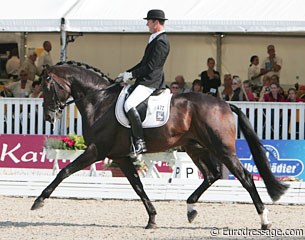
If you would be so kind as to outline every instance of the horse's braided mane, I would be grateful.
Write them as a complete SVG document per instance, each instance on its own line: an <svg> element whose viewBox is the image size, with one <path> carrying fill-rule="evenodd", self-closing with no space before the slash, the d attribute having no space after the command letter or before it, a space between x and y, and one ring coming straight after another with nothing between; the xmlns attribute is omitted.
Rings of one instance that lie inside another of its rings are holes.
<svg viewBox="0 0 305 240"><path fill-rule="evenodd" d="M63 61L61 62L59 62L55 65L63 65L67 64L68 65L72 65L82 67L85 69L93 71L97 74L111 82L113 82L115 81L110 78L99 69L94 67L87 64L74 61L66 61L68 62Z"/></svg>

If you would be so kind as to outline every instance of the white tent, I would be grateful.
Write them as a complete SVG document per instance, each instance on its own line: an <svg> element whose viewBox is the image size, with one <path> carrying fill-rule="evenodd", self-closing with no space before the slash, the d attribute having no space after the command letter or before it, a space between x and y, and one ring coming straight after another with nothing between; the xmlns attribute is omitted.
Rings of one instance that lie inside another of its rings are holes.
<svg viewBox="0 0 305 240"><path fill-rule="evenodd" d="M77 2L77 0L29 0L25 1L15 0L2 0L1 3L0 28L0 32L60 32L61 28L61 18L65 16L69 11Z"/></svg>
<svg viewBox="0 0 305 240"><path fill-rule="evenodd" d="M80 0L72 10L65 16L66 22L65 30L69 31L84 32L147 32L147 27L143 23L143 19L149 9L164 9L166 16L169 20L166 24L166 28L168 32L271 32L294 32L305 31L305 1L301 0L254 0L212 0L179 0L175 1L171 0L156 0L152 1L144 0Z"/></svg>
<svg viewBox="0 0 305 240"><path fill-rule="evenodd" d="M0 31L5 32L38 32L61 31L61 19L64 18L66 22L64 29L66 31L79 32L148 32L143 20L148 10L158 8L164 10L169 21L166 23L168 32L241 32L245 33L250 32L305 32L305 1L301 0L254 0L179 0L156 0L152 1L144 0L39 0L28 0L26 1L14 0L1 1L2 12L0 18Z"/></svg>

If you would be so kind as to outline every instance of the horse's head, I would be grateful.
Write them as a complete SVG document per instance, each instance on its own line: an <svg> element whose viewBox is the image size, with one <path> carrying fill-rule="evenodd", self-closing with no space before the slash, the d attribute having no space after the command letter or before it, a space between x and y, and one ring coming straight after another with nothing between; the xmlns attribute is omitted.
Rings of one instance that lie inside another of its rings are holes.
<svg viewBox="0 0 305 240"><path fill-rule="evenodd" d="M59 66L51 66L53 67L46 66L43 71L41 76L42 82L42 87L44 99L43 103L44 113L44 120L49 122L54 123L56 119L60 118L62 114L62 111L66 105L66 102L70 95L71 94L70 83L65 77L59 76L56 73L56 68Z"/></svg>

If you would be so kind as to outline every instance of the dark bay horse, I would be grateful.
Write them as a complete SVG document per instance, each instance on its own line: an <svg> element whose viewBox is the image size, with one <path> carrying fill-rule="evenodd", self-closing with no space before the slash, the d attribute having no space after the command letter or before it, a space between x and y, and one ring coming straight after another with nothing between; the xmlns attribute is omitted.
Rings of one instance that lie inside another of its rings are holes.
<svg viewBox="0 0 305 240"><path fill-rule="evenodd" d="M256 165L265 183L268 193L273 201L278 200L288 187L278 181L271 172L265 151L246 116L235 106L210 96L199 93L186 93L173 96L171 102L170 117L166 125L159 128L144 129L144 133L147 144L148 152L160 152L178 146L182 146L202 173L204 177L204 181L190 196L187 200L187 215L189 222L193 221L197 214L194 205L203 193L217 180L221 178L221 164L225 165L249 193L261 219L261 228L266 229L271 226L267 215L268 211L265 207L256 189L252 176L243 166L236 155L235 142L236 131L233 111L238 117L238 123L248 143ZM144 190L141 181L131 160L128 156L130 147L130 130L120 125L115 116L115 104L122 87L99 71L87 65L73 62L68 62L45 68L42 77L42 84L44 99L44 119L52 122L60 116L61 111L67 104L67 99L72 96L82 117L83 135L88 148L85 152L59 172L56 177L43 191L33 204L32 210L42 207L44 202L61 182L72 174L98 161L107 157L114 160L122 170L135 191L141 199L147 211L149 218L146 228L156 228L155 217L156 211Z"/></svg>

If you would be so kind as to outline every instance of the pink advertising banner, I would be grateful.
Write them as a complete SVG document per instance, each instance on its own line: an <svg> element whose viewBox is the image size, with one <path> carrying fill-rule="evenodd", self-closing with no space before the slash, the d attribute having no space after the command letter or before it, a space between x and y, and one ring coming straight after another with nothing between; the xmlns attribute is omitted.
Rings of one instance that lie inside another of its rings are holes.
<svg viewBox="0 0 305 240"><path fill-rule="evenodd" d="M0 168L20 168L43 169L52 169L54 164L53 159L48 159L45 154L43 150L43 145L46 137L49 137L45 135L22 135L14 134L10 135L6 134L4 135L0 135ZM69 160L62 160L58 162L60 169L64 167L71 162ZM98 162L95 169L100 170L104 168L103 162ZM89 169L90 167L86 168Z"/></svg>
<svg viewBox="0 0 305 240"><path fill-rule="evenodd" d="M51 159L47 159L45 154L43 151L43 145L46 137L49 137L45 135L29 135L7 134L0 134L0 168L20 168L43 169L52 169L55 162ZM171 169L166 165L168 164L163 162L159 162L155 165L159 172L171 172ZM104 165L103 160L95 164L97 170L104 170ZM67 165L71 160L64 160L62 161L58 161L60 169Z"/></svg>
<svg viewBox="0 0 305 240"><path fill-rule="evenodd" d="M13 135L6 134L4 135L0 135L0 167L11 168L29 168L48 169L52 169L53 165L53 161L48 160L43 152L43 143L46 136L44 135L19 135L11 134Z"/></svg>

